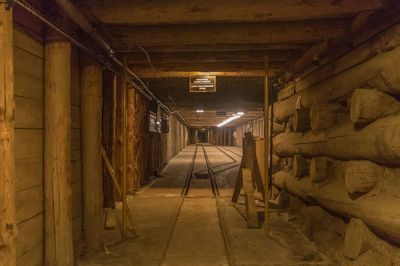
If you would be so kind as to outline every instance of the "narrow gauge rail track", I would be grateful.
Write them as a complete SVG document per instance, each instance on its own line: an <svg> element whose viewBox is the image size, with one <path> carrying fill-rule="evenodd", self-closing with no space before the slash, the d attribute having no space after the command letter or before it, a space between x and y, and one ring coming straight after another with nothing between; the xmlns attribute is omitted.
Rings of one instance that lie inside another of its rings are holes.
<svg viewBox="0 0 400 266"><path fill-rule="evenodd" d="M218 149L221 149L229 152L240 158L242 157L242 155L234 151L233 151L230 149L224 147L220 147L214 146Z"/></svg>
<svg viewBox="0 0 400 266"><path fill-rule="evenodd" d="M190 185L193 178L193 172L196 161L198 150L198 148L200 145L206 162L207 170L211 186L212 191L216 202L216 206L219 220L219 223L222 235L226 253L226 256L229 262L229 265L234 265L232 256L231 255L231 249L228 234L226 229L220 201L220 195L217 182L216 182L214 174L213 167L211 166L207 152L203 144L196 144L195 149L188 172L186 178L185 183L183 187L181 192L179 201L174 220L169 233L167 242L164 249L162 258L159 265L163 265L165 261L168 249L175 230L178 218L180 215L182 207L190 189ZM230 156L219 148L216 148L231 159L236 162L238 161ZM208 147L212 147L211 145Z"/></svg>

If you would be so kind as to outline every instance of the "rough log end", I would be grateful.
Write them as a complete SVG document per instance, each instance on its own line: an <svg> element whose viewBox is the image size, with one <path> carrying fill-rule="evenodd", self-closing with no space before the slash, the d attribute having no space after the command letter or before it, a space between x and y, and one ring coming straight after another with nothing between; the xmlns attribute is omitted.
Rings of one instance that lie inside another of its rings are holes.
<svg viewBox="0 0 400 266"><path fill-rule="evenodd" d="M343 252L345 256L351 259L356 259L363 253L370 249L372 245L371 241L373 234L370 229L366 226L362 220L353 218L349 223L346 228L344 246Z"/></svg>

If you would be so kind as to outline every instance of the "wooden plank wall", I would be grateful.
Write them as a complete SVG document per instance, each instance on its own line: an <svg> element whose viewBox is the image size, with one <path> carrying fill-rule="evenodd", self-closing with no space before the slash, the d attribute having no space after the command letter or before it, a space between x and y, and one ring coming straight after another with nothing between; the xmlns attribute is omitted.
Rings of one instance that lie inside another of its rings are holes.
<svg viewBox="0 0 400 266"><path fill-rule="evenodd" d="M136 149L134 154L138 160L136 166L137 180L135 183L135 190L139 189L141 185L146 183L148 178L148 159L145 155L147 149L149 145L149 141L148 118L149 103L141 94L137 93L135 95L135 107L136 105L135 114L135 118L136 122L135 127L135 132L136 140L135 145Z"/></svg>
<svg viewBox="0 0 400 266"><path fill-rule="evenodd" d="M43 261L43 82L43 48L42 44L34 40L15 28L14 33L14 49L15 93L16 112L15 115L15 162L16 184L16 214L18 230L17 242L17 265L42 265Z"/></svg>
<svg viewBox="0 0 400 266"><path fill-rule="evenodd" d="M137 177L139 181L134 189L137 190L148 182L150 178L155 175L157 171L160 171L167 164L169 160L181 151L185 146L185 126L181 123L172 115L169 116L170 125L170 129L168 133L155 133L149 132L148 113L150 110L150 102L145 97L136 92L135 99L136 108L135 113L135 118L136 122L135 127L136 145L135 156L139 159L136 167Z"/></svg>
<svg viewBox="0 0 400 266"><path fill-rule="evenodd" d="M79 52L76 48L72 48L71 55L72 53L71 62L71 179L72 201L72 222L73 230L74 252L75 256L80 253L82 246L82 186L81 163L80 126L80 77L79 56Z"/></svg>
<svg viewBox="0 0 400 266"><path fill-rule="evenodd" d="M17 245L17 265L43 265L43 197L43 86L44 82L43 63L43 44L33 39L16 28L14 32L15 84L16 117L15 124L15 157L16 179L16 210L18 230ZM170 115L170 132L158 134L148 132L147 112L150 104L139 95L141 104L137 112L137 117L141 116L137 129L140 136L138 141L139 145L136 155L139 159L139 176L140 184L145 184L149 177L153 176L156 169L161 169L168 161L185 147L186 129L174 116ZM72 199L72 217L74 248L75 255L80 253L82 245L82 191L80 132L80 88L79 65L79 52L73 48L71 64L71 177ZM152 156L152 152L156 153L156 156Z"/></svg>
<svg viewBox="0 0 400 266"><path fill-rule="evenodd" d="M244 128L243 126L239 126L235 128L236 136L236 146L241 147L242 147L243 143L244 132Z"/></svg>
<svg viewBox="0 0 400 266"><path fill-rule="evenodd" d="M43 261L43 170L43 86L44 82L43 63L43 45L16 28L14 34L15 86L16 117L15 124L15 158L16 180L16 205L18 230L17 245L17 265L42 265ZM79 52L73 48L72 56L71 79L71 168L72 208L74 247L76 255L80 253L82 234L81 160L80 143L80 92L79 69Z"/></svg>
<svg viewBox="0 0 400 266"><path fill-rule="evenodd" d="M251 132L253 136L258 137L263 137L264 135L264 120L265 119L261 118L246 123L241 125L241 126L236 127L236 146L241 147L242 147L243 142L242 138L244 137L244 133L249 132Z"/></svg>

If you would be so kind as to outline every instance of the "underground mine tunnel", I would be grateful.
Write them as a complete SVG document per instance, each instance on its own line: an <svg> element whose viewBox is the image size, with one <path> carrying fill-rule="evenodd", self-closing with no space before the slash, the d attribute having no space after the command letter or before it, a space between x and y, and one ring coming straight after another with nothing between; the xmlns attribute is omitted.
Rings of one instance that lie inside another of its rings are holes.
<svg viewBox="0 0 400 266"><path fill-rule="evenodd" d="M181 0L2 0L0 4L0 266L184 265L307 265L400 266L400 0L211 0L205 1Z"/></svg>

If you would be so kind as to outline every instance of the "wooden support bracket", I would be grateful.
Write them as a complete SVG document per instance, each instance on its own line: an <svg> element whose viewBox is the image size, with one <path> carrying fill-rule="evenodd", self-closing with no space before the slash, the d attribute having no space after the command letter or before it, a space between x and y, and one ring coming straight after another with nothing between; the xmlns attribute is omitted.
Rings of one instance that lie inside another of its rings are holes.
<svg viewBox="0 0 400 266"><path fill-rule="evenodd" d="M122 190L120 185L116 177L115 171L111 163L108 158L106 153L103 147L102 148L102 156L108 170L111 176L118 194L122 197ZM137 225L135 222L134 216L128 206L127 207L127 215L130 222L134 230L135 235L138 236L139 236L140 233ZM126 201L126 199L123 198L121 199Z"/></svg>

